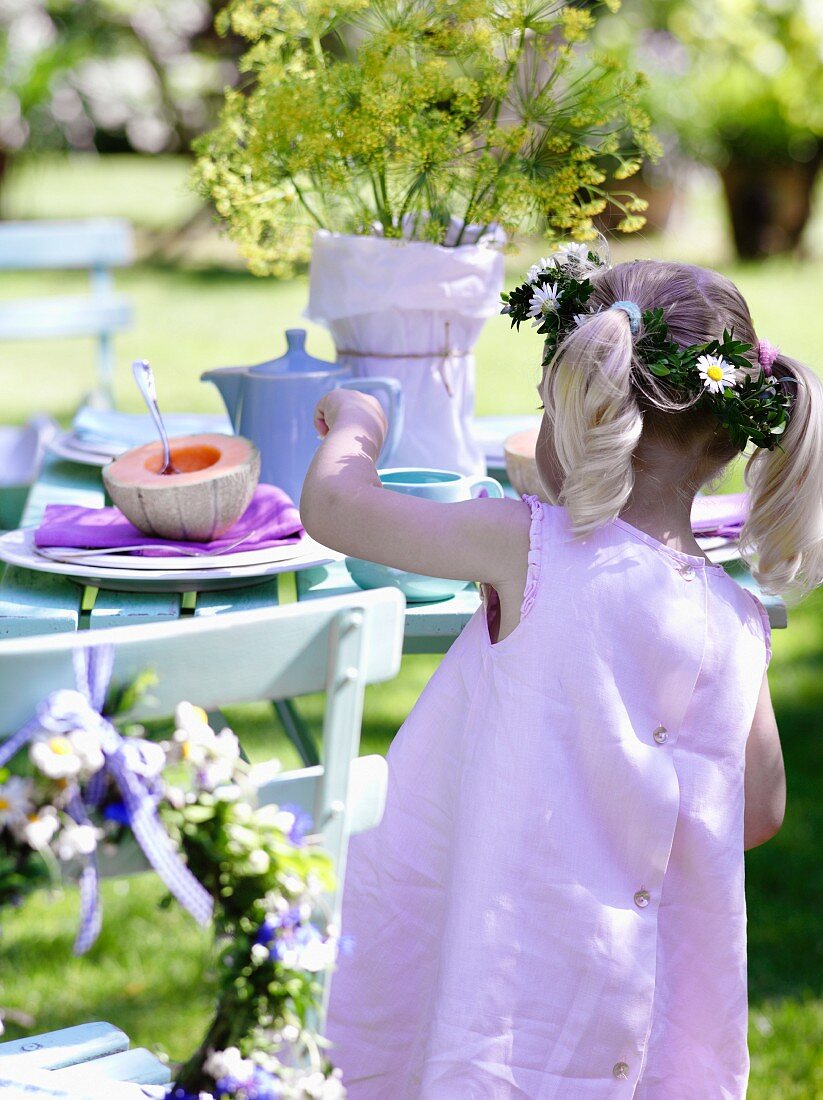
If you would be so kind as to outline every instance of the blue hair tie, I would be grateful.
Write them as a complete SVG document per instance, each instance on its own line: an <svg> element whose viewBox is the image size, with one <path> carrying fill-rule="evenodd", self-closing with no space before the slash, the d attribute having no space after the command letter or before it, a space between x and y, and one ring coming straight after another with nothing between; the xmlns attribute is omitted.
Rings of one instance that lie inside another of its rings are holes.
<svg viewBox="0 0 823 1100"><path fill-rule="evenodd" d="M621 300L613 303L609 308L613 310L617 309L625 312L629 318L631 335L635 336L639 333L642 322L642 313L640 308L635 302L627 300Z"/></svg>

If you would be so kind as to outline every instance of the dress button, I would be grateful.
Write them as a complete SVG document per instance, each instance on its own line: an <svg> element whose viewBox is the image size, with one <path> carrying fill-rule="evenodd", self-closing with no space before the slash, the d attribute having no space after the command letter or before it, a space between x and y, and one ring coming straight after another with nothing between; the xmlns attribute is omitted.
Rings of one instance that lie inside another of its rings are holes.
<svg viewBox="0 0 823 1100"><path fill-rule="evenodd" d="M639 908L643 908L648 905L650 898L649 892L644 888L637 891L634 895L634 902Z"/></svg>
<svg viewBox="0 0 823 1100"><path fill-rule="evenodd" d="M665 726L659 725L653 732L652 736L656 743L663 744L668 740L668 732Z"/></svg>
<svg viewBox="0 0 823 1100"><path fill-rule="evenodd" d="M620 1079L624 1079L628 1078L629 1072L629 1065L623 1061L618 1061L613 1067L613 1077Z"/></svg>
<svg viewBox="0 0 823 1100"><path fill-rule="evenodd" d="M683 565L678 570L683 578L688 581L692 581L695 576L695 569L690 565Z"/></svg>

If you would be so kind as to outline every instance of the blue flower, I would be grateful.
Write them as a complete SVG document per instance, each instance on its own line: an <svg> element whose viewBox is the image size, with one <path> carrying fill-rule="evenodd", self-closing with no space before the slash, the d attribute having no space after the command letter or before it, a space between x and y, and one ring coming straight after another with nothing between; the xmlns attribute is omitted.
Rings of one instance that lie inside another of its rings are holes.
<svg viewBox="0 0 823 1100"><path fill-rule="evenodd" d="M115 822L126 826L130 824L130 817L127 809L124 803L120 802L115 802L110 804L103 809L103 816L104 820Z"/></svg>
<svg viewBox="0 0 823 1100"><path fill-rule="evenodd" d="M294 845L301 845L306 834L312 830L313 824L313 819L311 815L298 805L289 803L285 804L280 807L281 811L286 811L294 815L294 822L289 833L289 838Z"/></svg>

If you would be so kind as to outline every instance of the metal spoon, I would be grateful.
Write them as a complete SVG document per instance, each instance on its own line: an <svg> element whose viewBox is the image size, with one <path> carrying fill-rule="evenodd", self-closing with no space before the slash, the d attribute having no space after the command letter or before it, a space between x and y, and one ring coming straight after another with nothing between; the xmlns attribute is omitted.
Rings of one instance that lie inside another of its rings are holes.
<svg viewBox="0 0 823 1100"><path fill-rule="evenodd" d="M132 371L138 387L152 417L161 439L163 450L163 464L158 473L163 474L170 474L179 473L172 463L168 436L158 408L156 392L156 386L152 368L147 360L137 360L132 363Z"/></svg>

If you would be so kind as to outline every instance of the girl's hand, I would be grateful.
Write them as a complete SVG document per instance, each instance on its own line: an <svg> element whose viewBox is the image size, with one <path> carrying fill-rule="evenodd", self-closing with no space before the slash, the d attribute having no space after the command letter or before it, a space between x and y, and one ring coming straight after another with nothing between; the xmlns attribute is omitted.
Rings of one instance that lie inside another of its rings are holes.
<svg viewBox="0 0 823 1100"><path fill-rule="evenodd" d="M351 389L334 389L321 398L314 411L314 424L319 436L323 438L340 422L352 424L368 429L370 434L377 437L378 450L381 448L387 431L387 421L380 404L373 396Z"/></svg>

